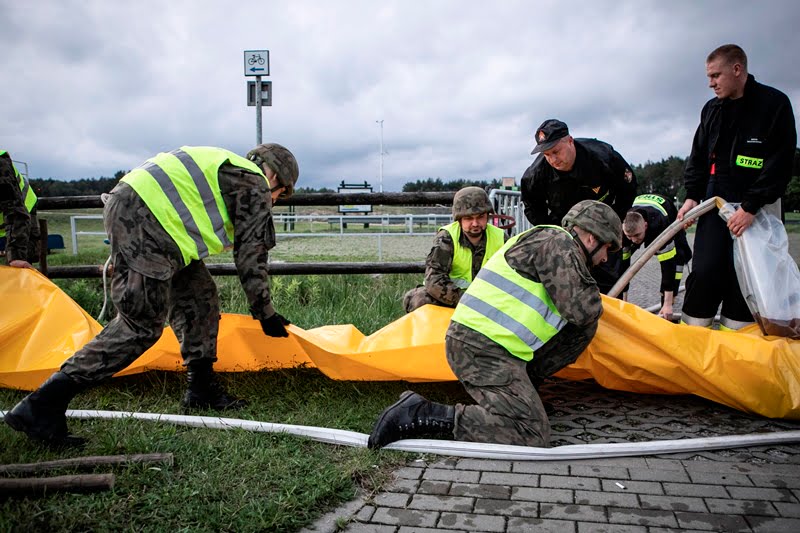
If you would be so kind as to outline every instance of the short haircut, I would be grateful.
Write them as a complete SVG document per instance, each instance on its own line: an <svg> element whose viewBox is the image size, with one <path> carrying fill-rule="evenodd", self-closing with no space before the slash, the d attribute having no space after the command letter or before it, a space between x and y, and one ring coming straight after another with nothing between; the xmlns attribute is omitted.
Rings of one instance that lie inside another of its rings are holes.
<svg viewBox="0 0 800 533"><path fill-rule="evenodd" d="M634 211L628 211L623 221L623 232L626 234L633 234L637 233L642 230L643 226L645 223L644 217L638 212Z"/></svg>
<svg viewBox="0 0 800 533"><path fill-rule="evenodd" d="M719 58L724 60L727 64L732 65L736 63L741 64L744 70L747 71L747 57L744 51L740 46L733 44L726 44L717 48L709 54L706 60L706 64Z"/></svg>

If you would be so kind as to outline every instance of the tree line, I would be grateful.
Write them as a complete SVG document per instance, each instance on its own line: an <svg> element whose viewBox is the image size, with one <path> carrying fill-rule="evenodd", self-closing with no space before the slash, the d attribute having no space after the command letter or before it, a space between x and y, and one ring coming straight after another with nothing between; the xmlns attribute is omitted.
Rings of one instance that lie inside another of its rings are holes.
<svg viewBox="0 0 800 533"><path fill-rule="evenodd" d="M632 167L639 185L638 190L640 194L649 193L659 194L682 202L685 197L685 190L683 186L683 173L686 160L675 155L656 162L650 161ZM61 196L89 196L109 192L127 172L120 169L113 177L88 178L70 181L64 181L51 178L44 179L36 178L30 180L32 185L38 196L44 197ZM429 178L404 183L402 192L423 192L456 191L466 186L478 186L486 189L501 188L502 183L501 179L480 180ZM792 171L792 177L783 199L786 211L800 210L800 149L796 149ZM335 192L330 188L298 187L296 193L308 193Z"/></svg>

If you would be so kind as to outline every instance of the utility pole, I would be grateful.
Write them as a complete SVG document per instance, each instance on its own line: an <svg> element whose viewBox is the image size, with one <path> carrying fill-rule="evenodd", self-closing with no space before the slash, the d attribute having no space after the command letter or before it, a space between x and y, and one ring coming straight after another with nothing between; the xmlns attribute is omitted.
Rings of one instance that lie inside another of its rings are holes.
<svg viewBox="0 0 800 533"><path fill-rule="evenodd" d="M383 157L386 153L383 147L383 125L384 119L374 121L380 125L380 163L379 186L379 192L383 194L383 188L382 184L383 178Z"/></svg>

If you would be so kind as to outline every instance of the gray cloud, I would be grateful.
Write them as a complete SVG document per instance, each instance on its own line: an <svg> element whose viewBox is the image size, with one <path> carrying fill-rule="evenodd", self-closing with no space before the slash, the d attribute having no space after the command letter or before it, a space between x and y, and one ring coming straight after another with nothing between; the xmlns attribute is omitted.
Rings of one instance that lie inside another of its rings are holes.
<svg viewBox="0 0 800 533"><path fill-rule="evenodd" d="M706 85L703 59L717 45L735 41L747 50L755 77L786 92L798 109L800 74L793 64L800 50L800 38L795 30L800 5L791 0L758 2L556 1L503 1L494 6L471 1L403 2L243 1L232 3L208 0L161 2L154 1L46 0L27 2L0 0L0 37L6 68L0 90L4 107L0 144L19 160L28 162L33 176L69 179L113 174L116 170L132 168L155 153L186 144L221 146L243 154L255 143L255 110L245 105L244 50L269 49L274 106L263 110L264 140L283 143L297 154L304 184L333 187L343 179L379 181L379 119L384 120L384 190L398 190L405 181L429 177L487 179L520 175L530 163L534 128L547 117L566 120L575 136L598 137L612 143L632 164L688 153L702 104L713 95Z"/></svg>

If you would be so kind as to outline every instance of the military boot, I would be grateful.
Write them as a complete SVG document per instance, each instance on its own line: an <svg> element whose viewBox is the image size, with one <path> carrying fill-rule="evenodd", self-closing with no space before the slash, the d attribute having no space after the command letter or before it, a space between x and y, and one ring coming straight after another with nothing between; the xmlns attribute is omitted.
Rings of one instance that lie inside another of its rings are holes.
<svg viewBox="0 0 800 533"><path fill-rule="evenodd" d="M84 388L67 375L61 372L56 372L38 389L27 396L5 415L4 421L13 429L24 433L31 439L53 446L80 446L85 443L85 439L71 435L68 430L65 412L71 399Z"/></svg>
<svg viewBox="0 0 800 533"><path fill-rule="evenodd" d="M398 440L406 438L431 438L452 439L454 426L455 410L453 406L431 402L420 395L411 391L406 391L400 395L399 401L387 408L378 419L368 440L369 448L380 448Z"/></svg>
<svg viewBox="0 0 800 533"><path fill-rule="evenodd" d="M182 401L182 410L186 412L196 409L227 410L238 410L248 405L247 401L228 394L224 387L219 381L217 376L213 370L213 362L208 360L190 362L187 368L188 387Z"/></svg>

